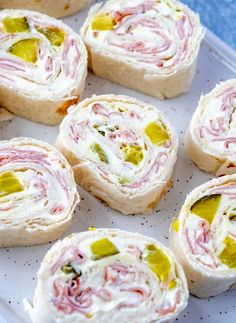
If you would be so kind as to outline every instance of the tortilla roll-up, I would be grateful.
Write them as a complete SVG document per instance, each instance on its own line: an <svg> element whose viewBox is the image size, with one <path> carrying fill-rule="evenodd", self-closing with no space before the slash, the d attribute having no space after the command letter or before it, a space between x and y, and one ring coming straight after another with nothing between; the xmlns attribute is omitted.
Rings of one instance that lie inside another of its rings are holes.
<svg viewBox="0 0 236 323"><path fill-rule="evenodd" d="M206 95L201 97L197 108L192 118L185 136L185 149L191 160L202 170L212 173L217 176L228 175L236 173L236 115L235 111L236 103L236 79L233 79L226 82L222 82L212 91Z"/></svg>
<svg viewBox="0 0 236 323"><path fill-rule="evenodd" d="M154 239L139 234L113 229L99 229L71 235L55 244L47 253L38 272L38 281L32 305L25 300L26 309L34 323L69 322L98 322L131 323L172 322L187 305L188 295L187 282L182 268L170 250Z"/></svg>
<svg viewBox="0 0 236 323"><path fill-rule="evenodd" d="M182 265L185 271L187 277L190 293L202 298L207 298L221 293L230 289L236 288L236 186L236 175L229 175L214 179L194 189L187 197L178 216L173 221L170 230L170 246L178 260Z"/></svg>
<svg viewBox="0 0 236 323"><path fill-rule="evenodd" d="M160 112L155 107L126 96L102 95L86 99L76 106L70 108L69 113L60 126L60 131L56 141L57 148L62 152L73 167L77 183L97 197L103 200L110 206L125 214L150 213L164 193L171 187L171 177L177 156L178 144L178 138L174 129Z"/></svg>
<svg viewBox="0 0 236 323"><path fill-rule="evenodd" d="M104 3L99 3L92 7L82 28L81 33L89 54L89 66L95 74L119 84L145 93L161 99L175 97L189 90L195 71L197 58L201 41L204 35L204 30L200 23L198 15L193 12L185 5L180 2L163 0L158 1L150 0L111 0Z"/></svg>
<svg viewBox="0 0 236 323"><path fill-rule="evenodd" d="M25 9L37 11L54 17L59 18L71 15L87 7L91 0L60 0L58 1L52 0L8 0L0 0L0 9L20 9L24 8Z"/></svg>
<svg viewBox="0 0 236 323"><path fill-rule="evenodd" d="M0 247L21 246L25 246L45 243L57 239L64 233L72 219L73 210L79 201L76 185L73 175L73 171L63 155L51 146L43 142L29 138L18 138L8 141L0 141Z"/></svg>
<svg viewBox="0 0 236 323"><path fill-rule="evenodd" d="M80 36L76 34L73 30L60 21L42 14L25 10L4 10L0 12L0 105L17 115L34 121L50 125L58 124L66 114L68 106L75 104L79 100L84 88L87 71L87 56L86 49Z"/></svg>

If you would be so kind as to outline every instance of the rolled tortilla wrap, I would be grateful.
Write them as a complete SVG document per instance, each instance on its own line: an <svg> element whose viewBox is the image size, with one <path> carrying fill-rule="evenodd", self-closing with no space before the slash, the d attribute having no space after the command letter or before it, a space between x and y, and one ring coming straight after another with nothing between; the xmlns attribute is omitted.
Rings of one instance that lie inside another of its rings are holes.
<svg viewBox="0 0 236 323"><path fill-rule="evenodd" d="M21 246L25 246L45 243L56 239L64 233L72 219L73 211L79 200L72 170L65 158L56 149L45 143L31 138L19 138L8 141L0 141L0 247Z"/></svg>
<svg viewBox="0 0 236 323"><path fill-rule="evenodd" d="M35 292L33 304L25 303L33 323L72 322L106 322L123 323L128 322L133 323L172 322L185 307L188 299L188 291L185 276L181 267L170 250L155 240L139 234L112 229L100 229L92 231L74 234L55 244L46 255L41 265L38 275L38 282Z"/></svg>
<svg viewBox="0 0 236 323"><path fill-rule="evenodd" d="M54 17L59 18L71 15L84 8L90 3L90 0L60 0L58 1L52 0L0 0L0 8L5 9L23 9L21 8L37 11Z"/></svg>
<svg viewBox="0 0 236 323"><path fill-rule="evenodd" d="M192 118L185 136L185 147L189 156L199 168L207 172L213 173L217 176L219 176L236 173L236 116L235 112L236 102L236 79L233 79L226 82L221 83L207 95L201 97L197 108Z"/></svg>
<svg viewBox="0 0 236 323"><path fill-rule="evenodd" d="M178 216L173 220L170 230L170 245L175 255L184 268L188 281L190 293L199 297L205 298L219 294L225 291L236 287L236 202L236 175L228 175L218 179L214 179L194 189L187 197Z"/></svg>
<svg viewBox="0 0 236 323"><path fill-rule="evenodd" d="M155 107L126 96L103 95L90 98L71 108L69 113L60 126L60 132L55 145L66 157L73 167L77 183L97 197L103 200L109 205L125 214L142 213L150 213L162 196L171 185L171 177L177 156L178 140L176 132L163 115Z"/></svg>
<svg viewBox="0 0 236 323"><path fill-rule="evenodd" d="M95 74L119 84L148 94L161 99L174 97L189 90L195 71L197 58L201 41L204 35L204 31L200 23L198 15L193 12L185 5L178 1L156 0L110 0L104 3L99 3L92 7L82 28L81 33L89 53L89 66Z"/></svg>
<svg viewBox="0 0 236 323"><path fill-rule="evenodd" d="M46 124L53 125L58 124L66 114L68 106L78 102L83 91L87 72L87 55L85 47L80 37L70 28L62 22L39 13L23 10L4 10L0 12L0 104L11 112L15 114L34 121Z"/></svg>

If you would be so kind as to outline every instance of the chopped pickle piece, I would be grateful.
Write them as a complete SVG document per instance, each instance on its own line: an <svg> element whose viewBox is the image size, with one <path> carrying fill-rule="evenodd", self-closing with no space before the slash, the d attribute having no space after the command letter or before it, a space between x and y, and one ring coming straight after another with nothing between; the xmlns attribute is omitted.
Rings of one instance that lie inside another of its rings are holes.
<svg viewBox="0 0 236 323"><path fill-rule="evenodd" d="M122 148L122 149L125 154L125 161L133 164L137 166L143 159L144 155L143 157L142 147L138 146L139 145L135 145L131 146L127 145L123 147Z"/></svg>
<svg viewBox="0 0 236 323"><path fill-rule="evenodd" d="M118 180L119 184L124 185L130 183L130 180L129 179L122 176L119 176Z"/></svg>
<svg viewBox="0 0 236 323"><path fill-rule="evenodd" d="M168 285L168 289L172 289L176 287L177 285L177 281L174 279L172 279L170 283Z"/></svg>
<svg viewBox="0 0 236 323"><path fill-rule="evenodd" d="M89 226L87 230L89 231L93 231L97 229L95 228L97 227L91 226L90 227Z"/></svg>
<svg viewBox="0 0 236 323"><path fill-rule="evenodd" d="M91 146L92 151L93 151L98 154L100 160L106 163L108 163L108 161L107 157L105 153L101 147L98 143L95 143L95 144Z"/></svg>
<svg viewBox="0 0 236 323"><path fill-rule="evenodd" d="M171 8L173 8L173 4L168 1L166 1L166 5Z"/></svg>
<svg viewBox="0 0 236 323"><path fill-rule="evenodd" d="M106 238L102 238L102 239L96 241L91 244L91 250L93 254L93 259L96 260L102 259L102 258L111 256L119 253L119 251L116 247L110 240Z"/></svg>
<svg viewBox="0 0 236 323"><path fill-rule="evenodd" d="M97 132L103 136L105 136L105 132L101 130L97 130L99 131Z"/></svg>
<svg viewBox="0 0 236 323"><path fill-rule="evenodd" d="M105 14L101 15L99 15L95 17L92 21L92 30L99 30L103 31L106 30L110 30L114 29L114 27L116 23L115 19L111 15Z"/></svg>
<svg viewBox="0 0 236 323"><path fill-rule="evenodd" d="M26 17L20 17L16 18L6 17L3 21L3 28L5 32L10 33L16 33L29 31L29 26Z"/></svg>
<svg viewBox="0 0 236 323"><path fill-rule="evenodd" d="M236 214L235 213L231 213L229 216L229 220L232 221L236 221Z"/></svg>
<svg viewBox="0 0 236 323"><path fill-rule="evenodd" d="M145 258L145 260L148 264L151 270L157 275L159 279L163 282L167 281L170 275L171 267L171 265L168 256L160 249L154 245L153 246L152 244L147 246L147 255Z"/></svg>
<svg viewBox="0 0 236 323"><path fill-rule="evenodd" d="M118 111L122 113L127 111L128 110L122 107L118 107Z"/></svg>
<svg viewBox="0 0 236 323"><path fill-rule="evenodd" d="M146 134L150 140L153 144L159 146L163 145L168 141L170 140L170 137L164 125L162 126L156 123L157 122L153 122L146 126L145 131Z"/></svg>
<svg viewBox="0 0 236 323"><path fill-rule="evenodd" d="M20 182L17 178L13 172L5 172L0 175L0 198L11 194L23 191L23 187Z"/></svg>
<svg viewBox="0 0 236 323"><path fill-rule="evenodd" d="M81 270L76 270L71 263L69 263L61 267L61 270L67 275L73 273L71 274L76 274L76 276L81 276L82 274Z"/></svg>
<svg viewBox="0 0 236 323"><path fill-rule="evenodd" d="M174 220L172 223L172 229L176 231L177 233L179 230L179 221L178 220Z"/></svg>
<svg viewBox="0 0 236 323"><path fill-rule="evenodd" d="M77 273L73 267L69 262L68 264L67 264L63 266L62 266L61 270L67 275L68 274L74 273L75 274Z"/></svg>
<svg viewBox="0 0 236 323"><path fill-rule="evenodd" d="M94 124L93 127L93 128L97 130L97 132L103 136L105 136L105 134L106 134L104 130L100 130L99 127L99 125L98 124Z"/></svg>
<svg viewBox="0 0 236 323"><path fill-rule="evenodd" d="M37 31L42 34L49 40L52 45L57 46L61 46L65 39L65 32L60 29L56 27L46 27L44 28L36 27Z"/></svg>
<svg viewBox="0 0 236 323"><path fill-rule="evenodd" d="M206 196L195 202L190 209L192 213L204 219L209 222L210 225L213 221L219 206L221 199L221 195L219 194L213 194L215 195Z"/></svg>
<svg viewBox="0 0 236 323"><path fill-rule="evenodd" d="M8 52L14 55L19 57L25 61L31 63L35 63L37 60L37 53L38 49L39 39L23 39L25 40L21 40L13 44L8 50Z"/></svg>
<svg viewBox="0 0 236 323"><path fill-rule="evenodd" d="M220 252L219 258L221 261L223 263L229 267L230 268L236 268L236 241L232 238L229 236L227 236L224 240L225 247L221 253Z"/></svg>

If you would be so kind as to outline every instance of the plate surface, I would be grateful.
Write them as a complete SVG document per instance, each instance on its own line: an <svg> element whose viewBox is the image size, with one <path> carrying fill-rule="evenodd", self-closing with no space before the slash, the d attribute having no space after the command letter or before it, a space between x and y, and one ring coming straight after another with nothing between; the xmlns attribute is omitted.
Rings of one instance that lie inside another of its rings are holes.
<svg viewBox="0 0 236 323"><path fill-rule="evenodd" d="M100 94L112 93L129 95L150 103L166 113L168 118L178 131L180 144L177 162L174 173L174 186L165 196L150 216L125 216L105 206L95 198L80 188L81 202L75 213L74 220L66 235L72 232L86 231L89 226L93 225L98 228L103 227L118 228L146 234L157 239L168 246L168 230L171 219L180 208L187 194L195 187L209 180L210 176L202 172L190 161L185 153L183 145L183 134L202 93L207 93L220 81L235 77L236 71L234 64L236 60L236 54L211 33L207 32L207 36L202 45L198 65L197 73L190 92L173 100L161 101L143 94L124 88L94 76L90 73L88 77L84 98L88 97L95 93ZM29 322L29 317L24 311L22 300L24 298L32 299L34 289L36 285L36 274L43 257L52 244L48 244L43 246L0 249L0 322L6 322L1 320L1 313L8 318L7 323L13 323L11 310L25 322ZM218 297L202 300L190 296L188 308L178 317L177 321L183 322L230 323L236 323L236 290L222 294ZM58 133L58 127L50 127L38 124L20 118L16 118L12 121L0 124L0 140L21 136L28 136L43 140L53 144ZM87 10L63 20L78 32L84 20ZM22 322L16 318L14 322ZM1 299L8 309L1 303Z"/></svg>

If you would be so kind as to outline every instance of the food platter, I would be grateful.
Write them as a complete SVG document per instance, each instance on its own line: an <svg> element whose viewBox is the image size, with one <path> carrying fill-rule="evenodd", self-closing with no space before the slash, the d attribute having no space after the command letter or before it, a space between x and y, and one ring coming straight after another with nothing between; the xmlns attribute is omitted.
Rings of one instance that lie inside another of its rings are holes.
<svg viewBox="0 0 236 323"><path fill-rule="evenodd" d="M183 135L201 94L209 92L220 81L235 77L236 69L236 54L215 36L207 30L206 36L201 48L196 76L190 92L175 99L162 101L120 86L99 78L89 73L86 89L82 98L88 97L94 94L117 94L128 95L152 104L164 112L169 120L175 126L179 136L179 144L178 160L175 168L173 180L173 187L157 206L152 215L125 216L111 209L80 188L81 202L76 209L73 222L66 234L83 231L92 226L99 228L106 227L123 229L148 235L157 239L168 246L168 229L172 218L179 210L187 194L195 187L205 182L212 177L202 172L188 159L183 146ZM43 257L52 244L39 246L18 248L4 248L0 250L0 322L7 322L11 323L18 322L29 322L29 317L24 311L22 298L32 299L34 289L36 285L36 274ZM202 300L194 297L190 297L188 306L177 319L180 323L192 321L196 323L201 322L215 323L223 321L227 323L235 322L236 307L235 303L236 291L230 291L214 298ZM38 124L17 117L9 122L0 123L0 136L1 140L22 136L33 137L53 144L58 133L58 127L52 127ZM87 14L87 9L78 14L63 20L75 30L78 32Z"/></svg>

